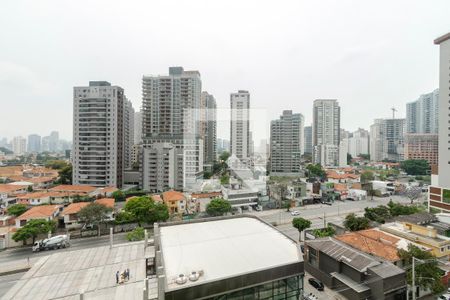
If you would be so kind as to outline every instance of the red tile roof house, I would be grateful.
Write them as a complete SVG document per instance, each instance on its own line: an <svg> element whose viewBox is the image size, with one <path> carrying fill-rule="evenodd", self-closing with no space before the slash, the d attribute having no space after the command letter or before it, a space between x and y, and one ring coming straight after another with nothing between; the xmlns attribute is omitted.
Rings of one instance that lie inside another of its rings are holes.
<svg viewBox="0 0 450 300"><path fill-rule="evenodd" d="M65 227L69 229L72 228L79 228L80 222L78 216L78 212L83 208L90 204L90 202L80 202L76 203L73 203L69 205L62 211L61 215L64 220ZM115 198L103 198L93 201L96 203L101 204L107 207L113 209L108 213L107 218L109 220L114 220L115 214L114 206L115 206Z"/></svg>
<svg viewBox="0 0 450 300"><path fill-rule="evenodd" d="M222 193L220 192L211 192L207 193L192 193L190 196L190 201L195 209L195 212L204 212L206 211L206 207L211 201L213 199L222 197Z"/></svg>
<svg viewBox="0 0 450 300"><path fill-rule="evenodd" d="M23 227L29 220L38 219L43 219L49 221L56 220L63 207L64 206L58 205L42 205L40 206L36 206L31 208L21 215L16 218L16 228Z"/></svg>
<svg viewBox="0 0 450 300"><path fill-rule="evenodd" d="M91 186L79 185L59 185L49 189L49 191L58 192L67 192L78 193L82 193L86 194L90 196L95 196L100 193L98 193L99 188Z"/></svg>
<svg viewBox="0 0 450 300"><path fill-rule="evenodd" d="M76 196L84 196L87 194L76 192L54 192L50 191L48 192L42 191L44 192L39 192L29 193L22 195L17 196L18 202L22 203L26 203L29 205L56 204L63 204L72 203Z"/></svg>
<svg viewBox="0 0 450 300"><path fill-rule="evenodd" d="M24 185L16 185L4 184L0 184L0 208L4 208L8 206L8 205L15 204L16 202L16 196L20 194L26 193L28 187Z"/></svg>

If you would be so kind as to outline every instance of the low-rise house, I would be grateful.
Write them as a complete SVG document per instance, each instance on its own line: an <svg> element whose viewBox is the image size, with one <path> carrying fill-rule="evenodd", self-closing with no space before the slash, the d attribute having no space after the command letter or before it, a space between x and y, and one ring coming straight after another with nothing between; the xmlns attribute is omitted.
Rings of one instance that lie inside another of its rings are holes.
<svg viewBox="0 0 450 300"><path fill-rule="evenodd" d="M75 199L79 196L86 196L86 194L74 192L53 192L51 191L47 192L34 192L21 195L17 196L17 200L21 203L25 203L29 205L55 204L65 204L72 203L74 199Z"/></svg>
<svg viewBox="0 0 450 300"><path fill-rule="evenodd" d="M335 172L328 172L327 175L328 182L335 183L355 183L360 182L360 176L355 174L343 173L343 174Z"/></svg>
<svg viewBox="0 0 450 300"><path fill-rule="evenodd" d="M31 208L24 213L18 217L16 219L16 228L18 228L22 227L29 221L35 219L41 219L49 221L54 220L57 218L63 207L60 205L42 205L40 206L36 206Z"/></svg>
<svg viewBox="0 0 450 300"><path fill-rule="evenodd" d="M386 232L394 235L408 240L416 244L418 244L426 248L429 248L433 255L440 258L443 257L448 257L450 253L450 240L437 234L437 230L431 226L423 226L411 223L391 222L393 223L387 223L380 226L380 229Z"/></svg>
<svg viewBox="0 0 450 300"><path fill-rule="evenodd" d="M34 177L16 176L12 176L8 178L8 181L15 182L19 182L23 181L27 182L32 183L34 189L40 190L41 189L48 189L53 183L56 178L57 177Z"/></svg>
<svg viewBox="0 0 450 300"><path fill-rule="evenodd" d="M190 199L189 199L192 204L195 213L196 212L204 212L206 211L206 207L213 199L222 197L222 193L220 192L210 192L208 193L194 193L190 195Z"/></svg>
<svg viewBox="0 0 450 300"><path fill-rule="evenodd" d="M62 218L63 217L65 228L69 228L68 229L81 226L80 225L80 224L78 216L78 212L83 208L90 204L90 202L80 202L76 203L72 203L66 207L64 209L61 213Z"/></svg>
<svg viewBox="0 0 450 300"><path fill-rule="evenodd" d="M246 188L236 183L237 184L232 184L228 187L222 186L222 194L224 199L230 202L232 207L243 208L247 208L255 206L258 204L258 194L257 190Z"/></svg>
<svg viewBox="0 0 450 300"><path fill-rule="evenodd" d="M15 204L16 202L17 195L22 194L27 192L27 188L29 188L25 185L16 185L4 184L0 184L0 208L5 208L10 205Z"/></svg>
<svg viewBox="0 0 450 300"><path fill-rule="evenodd" d="M180 192L171 190L173 191L167 191L163 193L162 194L162 198L164 202L168 207L170 215L171 214L178 214L186 213L187 211L187 205L186 198L184 194Z"/></svg>
<svg viewBox="0 0 450 300"><path fill-rule="evenodd" d="M312 276L320 280L328 287L336 290L348 299L404 299L406 291L406 274L404 270L387 261L376 258L355 249L335 239L329 237L305 241L305 270L309 272Z"/></svg>
<svg viewBox="0 0 450 300"><path fill-rule="evenodd" d="M101 204L111 209L111 210L107 215L107 219L110 220L114 220L115 218L115 199L113 198L103 198L93 201L96 203Z"/></svg>
<svg viewBox="0 0 450 300"><path fill-rule="evenodd" d="M15 218L13 216L7 215L0 215L0 227L10 226L15 224Z"/></svg>
<svg viewBox="0 0 450 300"><path fill-rule="evenodd" d="M81 193L86 194L90 196L94 196L98 195L98 190L100 190L96 187L84 185L59 185L49 189L49 191L58 192L64 192Z"/></svg>
<svg viewBox="0 0 450 300"><path fill-rule="evenodd" d="M111 197L113 193L119 190L118 188L114 187L105 187L97 190L97 194L106 198L107 197Z"/></svg>

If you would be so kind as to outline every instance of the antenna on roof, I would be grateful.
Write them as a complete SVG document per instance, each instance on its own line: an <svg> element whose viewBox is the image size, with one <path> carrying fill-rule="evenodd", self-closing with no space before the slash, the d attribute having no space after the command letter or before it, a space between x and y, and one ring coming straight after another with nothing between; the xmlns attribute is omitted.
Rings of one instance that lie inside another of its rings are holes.
<svg viewBox="0 0 450 300"><path fill-rule="evenodd" d="M392 116L394 116L391 118L395 119L395 112L397 112L397 109L394 107L391 108L392 112Z"/></svg>

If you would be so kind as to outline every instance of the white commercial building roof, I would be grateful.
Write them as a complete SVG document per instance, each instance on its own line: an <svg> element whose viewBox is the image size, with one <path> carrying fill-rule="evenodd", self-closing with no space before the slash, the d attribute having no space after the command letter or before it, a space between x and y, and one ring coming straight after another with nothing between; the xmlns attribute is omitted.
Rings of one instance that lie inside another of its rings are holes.
<svg viewBox="0 0 450 300"><path fill-rule="evenodd" d="M297 243L269 225L255 218L245 217L182 224L160 227L161 239L161 245L168 291L223 279L303 261L302 257L297 247ZM181 274L188 276L193 271L204 272L197 281L192 282L188 280L185 284L179 285L174 280Z"/></svg>

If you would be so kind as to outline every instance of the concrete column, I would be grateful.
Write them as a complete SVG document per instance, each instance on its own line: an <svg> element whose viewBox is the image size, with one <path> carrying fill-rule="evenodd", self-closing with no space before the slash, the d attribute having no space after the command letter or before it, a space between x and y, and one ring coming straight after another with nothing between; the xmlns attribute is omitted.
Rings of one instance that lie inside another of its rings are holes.
<svg viewBox="0 0 450 300"><path fill-rule="evenodd" d="M164 288L165 284L165 277L164 275L160 275L159 277L158 275L158 300L164 300L165 298L165 292Z"/></svg>
<svg viewBox="0 0 450 300"><path fill-rule="evenodd" d="M113 228L110 228L110 248L114 247L113 246Z"/></svg>

